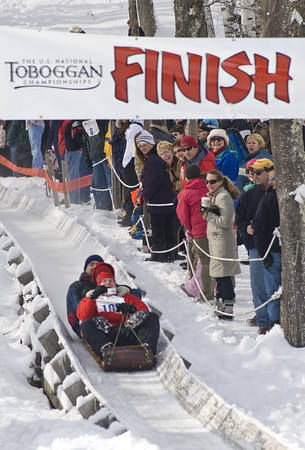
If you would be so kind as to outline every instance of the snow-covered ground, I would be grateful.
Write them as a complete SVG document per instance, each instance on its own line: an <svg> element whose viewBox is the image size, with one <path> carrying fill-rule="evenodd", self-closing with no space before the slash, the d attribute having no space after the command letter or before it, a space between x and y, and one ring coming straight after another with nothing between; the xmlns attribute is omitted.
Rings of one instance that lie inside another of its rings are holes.
<svg viewBox="0 0 305 450"><path fill-rule="evenodd" d="M94 210L92 205L71 207L66 214L87 225L106 247L109 253L121 260L124 268L135 275L137 284L146 291L148 300L163 312L162 320L167 320L175 335L173 345L182 356L192 363L190 370L230 404L234 404L278 435L281 441L290 449L305 448L305 378L304 373L305 349L296 349L289 346L280 327L276 325L266 336L257 336L257 329L245 326L245 319L251 317L252 304L247 265L242 267L242 273L236 280L237 301L235 311L237 315L233 322L222 322L215 318L208 306L195 303L180 290L179 285L187 280L187 275L177 263L160 265L144 262L145 255L138 251L139 242L131 239L126 230L116 226L115 214ZM27 378L31 373L29 366L31 359L30 349L20 344L16 330L18 323L17 312L19 308L14 274L8 273L5 255L0 250L0 330L1 367L0 380L0 448L14 450L25 449L94 449L98 448L113 449L156 449L155 445L128 432L118 437L82 419L73 410L67 413L50 409L47 399L40 391L28 385ZM67 31L70 24L76 24L82 27L89 33L127 35L128 0L0 0L0 25ZM8 178L0 180L5 186L51 204L51 200L45 197L44 181L38 179L22 178ZM154 0L158 26L157 37L174 36L173 2L169 0ZM71 259L71 282L77 278L83 267L83 260ZM41 254L41 262L47 257ZM177 117L183 115L177 111Z"/></svg>

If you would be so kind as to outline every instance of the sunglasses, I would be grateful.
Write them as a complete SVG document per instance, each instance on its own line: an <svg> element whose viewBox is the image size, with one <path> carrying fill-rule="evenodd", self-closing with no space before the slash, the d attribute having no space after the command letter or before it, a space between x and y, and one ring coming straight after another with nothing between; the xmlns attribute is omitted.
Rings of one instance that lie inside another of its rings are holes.
<svg viewBox="0 0 305 450"><path fill-rule="evenodd" d="M216 141L220 141L225 140L221 137L214 137L210 139L211 142Z"/></svg>
<svg viewBox="0 0 305 450"><path fill-rule="evenodd" d="M184 152L189 151L193 148L190 146L182 149L180 149Z"/></svg>
<svg viewBox="0 0 305 450"><path fill-rule="evenodd" d="M246 169L246 173L247 175L253 172L253 170Z"/></svg>
<svg viewBox="0 0 305 450"><path fill-rule="evenodd" d="M215 184L220 180L212 179L210 180L206 180L206 182L205 180L206 184L211 184L211 185Z"/></svg>
<svg viewBox="0 0 305 450"><path fill-rule="evenodd" d="M172 133L172 136L177 137L178 135L178 133Z"/></svg>
<svg viewBox="0 0 305 450"><path fill-rule="evenodd" d="M178 150L174 150L174 153L175 155L183 151L182 149L176 149Z"/></svg>
<svg viewBox="0 0 305 450"><path fill-rule="evenodd" d="M253 175L255 175L260 176L262 172L265 172L265 170L260 170L256 171L253 171Z"/></svg>

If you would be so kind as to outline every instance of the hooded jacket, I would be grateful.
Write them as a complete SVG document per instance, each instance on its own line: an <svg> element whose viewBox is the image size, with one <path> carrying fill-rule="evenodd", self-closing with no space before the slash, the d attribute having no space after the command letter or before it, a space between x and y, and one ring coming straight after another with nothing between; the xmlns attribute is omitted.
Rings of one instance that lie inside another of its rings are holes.
<svg viewBox="0 0 305 450"><path fill-rule="evenodd" d="M193 238L198 238L206 236L207 223L205 219L203 219L200 209L201 201L201 197L206 197L208 192L205 181L201 178L194 178L189 180L185 187L178 196L178 203L176 211L182 226L186 228Z"/></svg>

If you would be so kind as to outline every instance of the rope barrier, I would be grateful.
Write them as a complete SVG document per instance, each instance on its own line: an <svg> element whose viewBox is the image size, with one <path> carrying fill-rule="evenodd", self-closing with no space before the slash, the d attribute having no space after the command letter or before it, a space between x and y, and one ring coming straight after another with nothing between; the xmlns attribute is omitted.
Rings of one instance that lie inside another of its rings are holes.
<svg viewBox="0 0 305 450"><path fill-rule="evenodd" d="M109 156L107 156L106 159L108 159L112 164L112 169L117 178L123 186L127 187L128 188L136 188L140 186L140 183L139 183L135 185L128 185L123 182L117 173L114 167L114 165L112 161L112 158Z"/></svg>

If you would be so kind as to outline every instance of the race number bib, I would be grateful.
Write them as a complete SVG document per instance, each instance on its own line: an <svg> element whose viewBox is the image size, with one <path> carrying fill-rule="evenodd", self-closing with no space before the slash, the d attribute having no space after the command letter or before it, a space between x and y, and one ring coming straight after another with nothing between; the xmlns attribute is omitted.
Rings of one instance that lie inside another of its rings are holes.
<svg viewBox="0 0 305 450"><path fill-rule="evenodd" d="M96 301L98 312L116 312L116 307L121 303L125 303L123 297L115 296L100 296Z"/></svg>
<svg viewBox="0 0 305 450"><path fill-rule="evenodd" d="M92 120L85 121L83 122L83 126L85 130L88 135L89 136L93 136L98 134L99 133L99 129L97 123L95 119L90 119Z"/></svg>

